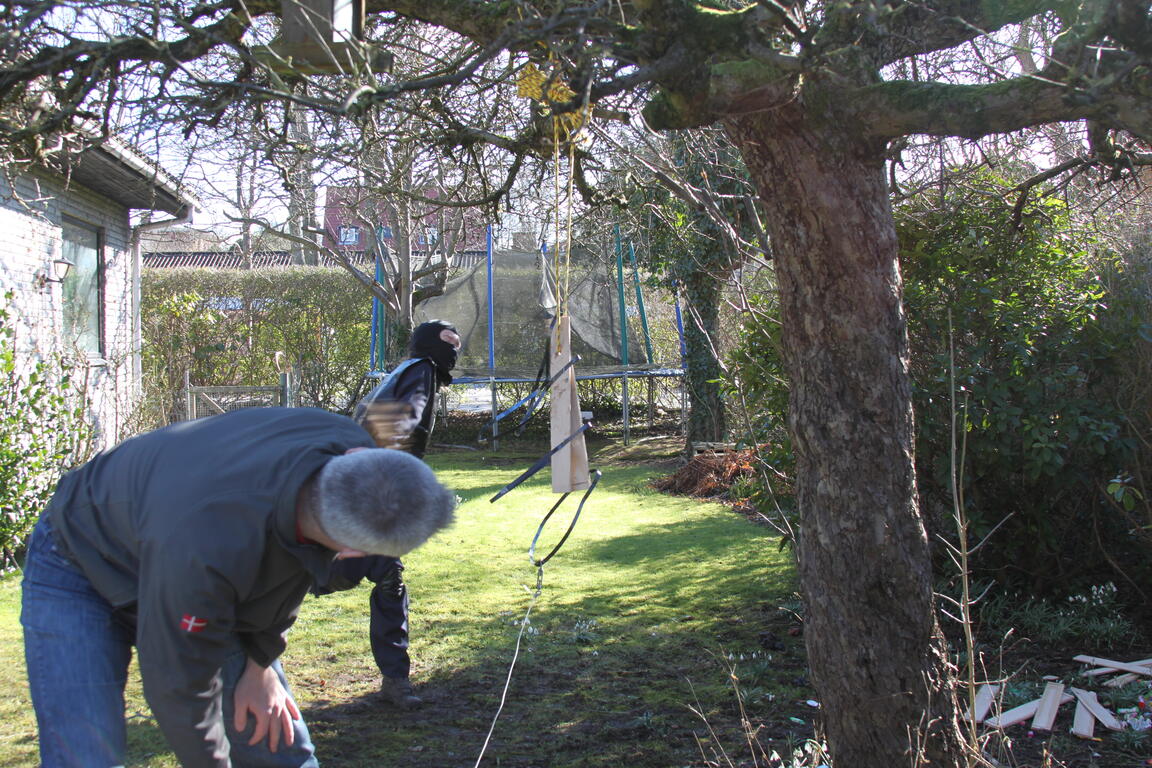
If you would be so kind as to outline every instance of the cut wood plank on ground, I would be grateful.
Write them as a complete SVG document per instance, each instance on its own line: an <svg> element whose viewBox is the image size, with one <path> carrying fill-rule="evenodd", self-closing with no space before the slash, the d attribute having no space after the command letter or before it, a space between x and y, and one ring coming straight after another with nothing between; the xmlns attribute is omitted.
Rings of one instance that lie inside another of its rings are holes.
<svg viewBox="0 0 1152 768"><path fill-rule="evenodd" d="M995 728L1006 728L1034 717L1039 709L1041 700L1035 699L984 721L987 726ZM1073 696L1065 693L1060 700L1061 704L1073 701Z"/></svg>
<svg viewBox="0 0 1152 768"><path fill-rule="evenodd" d="M1085 708L1108 729L1116 731L1124 730L1125 726L1105 707L1098 701L1096 692L1075 688L1068 689Z"/></svg>
<svg viewBox="0 0 1152 768"><path fill-rule="evenodd" d="M1110 666L1102 666L1097 668L1086 670L1083 674L1090 677L1111 674L1118 670ZM1142 659L1125 663L1141 667L1148 667L1152 668L1152 659ZM1075 659L1079 660L1080 656ZM1093 658L1091 657L1083 657L1086 658Z"/></svg>
<svg viewBox="0 0 1152 768"><path fill-rule="evenodd" d="M1146 676L1152 676L1152 666L1144 662L1127 663L1108 659L1084 655L1074 656L1074 660L1083 663L1105 668L1112 671L1121 671ZM1106 674L1106 672L1096 672L1096 674Z"/></svg>
<svg viewBox="0 0 1152 768"><path fill-rule="evenodd" d="M1125 686L1140 679L1140 676L1134 673L1126 673L1104 682L1103 685L1116 688Z"/></svg>
<svg viewBox="0 0 1152 768"><path fill-rule="evenodd" d="M1064 695L1064 684L1057 682L1048 682L1040 699L1038 708L1032 722L1032 729L1050 731L1053 725Z"/></svg>
<svg viewBox="0 0 1152 768"><path fill-rule="evenodd" d="M1090 711L1084 706L1083 702L1078 700L1074 716L1074 721L1071 733L1081 738L1089 739L1093 738L1095 723L1095 719Z"/></svg>
<svg viewBox="0 0 1152 768"><path fill-rule="evenodd" d="M992 684L984 684L979 687L976 694L974 704L974 715L970 712L966 712L964 716L964 720L973 720L977 723L983 722L989 712L995 697L999 690L999 686Z"/></svg>

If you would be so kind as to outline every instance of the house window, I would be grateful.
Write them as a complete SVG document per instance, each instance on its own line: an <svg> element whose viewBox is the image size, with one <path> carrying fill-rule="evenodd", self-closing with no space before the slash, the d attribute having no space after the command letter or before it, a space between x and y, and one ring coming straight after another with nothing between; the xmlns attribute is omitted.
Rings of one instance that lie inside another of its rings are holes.
<svg viewBox="0 0 1152 768"><path fill-rule="evenodd" d="M361 231L359 226L347 225L338 226L338 244L342 246L355 246L360 244Z"/></svg>
<svg viewBox="0 0 1152 768"><path fill-rule="evenodd" d="M101 231L97 228L69 219L64 219L62 225L62 255L73 263L63 284L63 325L65 342L91 357L100 357L104 353L102 326L104 300L103 289L103 247Z"/></svg>

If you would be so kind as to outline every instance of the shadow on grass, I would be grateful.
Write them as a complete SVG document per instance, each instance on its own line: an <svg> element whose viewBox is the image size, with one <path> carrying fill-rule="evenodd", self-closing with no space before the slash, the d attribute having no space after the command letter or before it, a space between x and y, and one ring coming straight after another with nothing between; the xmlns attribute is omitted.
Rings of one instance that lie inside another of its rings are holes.
<svg viewBox="0 0 1152 768"><path fill-rule="evenodd" d="M768 531L751 526L720 524L714 519L677 521L666 525L651 526L642 534L619 536L603 541L592 542L583 547L590 557L617 564L639 565L664 561L670 558L689 560L713 559L737 548L746 548L750 538L762 538L765 544L774 543ZM783 564L773 562L771 568L784 568ZM744 562L744 567L752 567L758 563Z"/></svg>
<svg viewBox="0 0 1152 768"><path fill-rule="evenodd" d="M564 768L582 766L628 766L632 768L665 768L672 765L689 765L697 753L696 738L709 738L704 723L685 706L657 707L638 700L634 683L626 687L621 680L590 681L587 670L534 664L524 659L517 667L504 709L495 724L482 765L515 768ZM323 766L332 767L403 765L413 768L462 768L475 765L500 704L507 660L493 659L479 667L435 676L418 687L425 704L419 710L399 711L386 705L374 694L314 704L304 710ZM713 709L713 724L719 734L731 735L733 749L740 745L735 716Z"/></svg>

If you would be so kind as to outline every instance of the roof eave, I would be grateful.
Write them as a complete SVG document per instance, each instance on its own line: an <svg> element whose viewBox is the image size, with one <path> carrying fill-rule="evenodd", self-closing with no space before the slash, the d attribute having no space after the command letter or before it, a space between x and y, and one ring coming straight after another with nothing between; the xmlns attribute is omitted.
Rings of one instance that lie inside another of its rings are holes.
<svg viewBox="0 0 1152 768"><path fill-rule="evenodd" d="M124 142L114 137L108 137L73 156L68 172L71 179L129 208L162 211L177 217L184 216L196 207L196 200L172 175L143 157Z"/></svg>

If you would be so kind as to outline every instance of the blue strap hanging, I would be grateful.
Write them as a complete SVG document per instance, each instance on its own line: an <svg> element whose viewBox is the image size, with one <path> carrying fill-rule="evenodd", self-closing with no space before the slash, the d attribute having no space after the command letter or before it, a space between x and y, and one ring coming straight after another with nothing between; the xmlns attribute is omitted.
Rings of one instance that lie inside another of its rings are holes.
<svg viewBox="0 0 1152 768"><path fill-rule="evenodd" d="M551 517L570 494L565 492L542 520L534 537L528 553L530 561L534 566L541 567L556 554L566 541L577 523L585 503L597 484L602 475L601 470L592 470L590 485L584 493L573 516L567 529L560 540L546 556L539 560L535 559L535 550L536 544L545 526Z"/></svg>
<svg viewBox="0 0 1152 768"><path fill-rule="evenodd" d="M552 456L562 449L578 436L584 433L589 427L589 423L586 423L554 447L518 477L506 486L490 499L490 503L494 502L525 481L548 464Z"/></svg>

